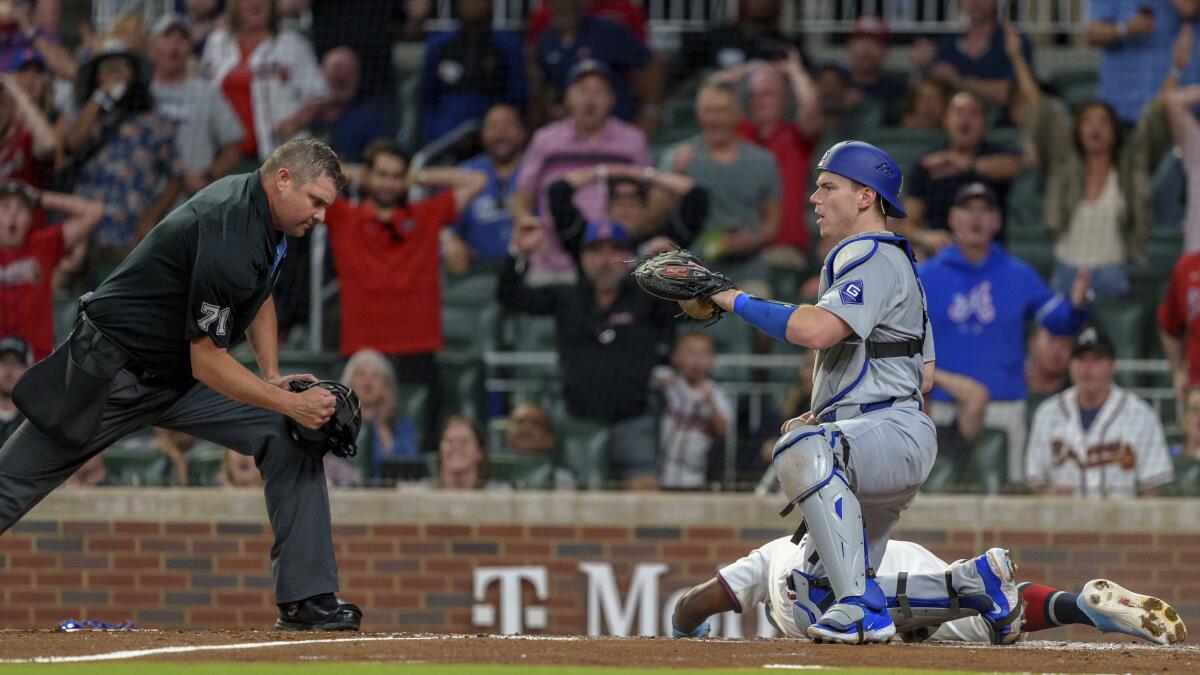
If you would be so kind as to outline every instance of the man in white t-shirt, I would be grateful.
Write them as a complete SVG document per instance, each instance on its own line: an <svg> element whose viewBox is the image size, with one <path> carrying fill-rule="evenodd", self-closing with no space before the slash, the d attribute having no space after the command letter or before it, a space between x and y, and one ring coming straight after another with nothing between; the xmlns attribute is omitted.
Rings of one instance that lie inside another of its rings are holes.
<svg viewBox="0 0 1200 675"><path fill-rule="evenodd" d="M185 168L184 179L185 193L180 199L197 192L214 180L232 172L242 160L240 146L244 133L240 123L224 97L210 81L188 74L192 46L188 21L181 14L166 14L153 25L150 53L154 68L151 89L158 112L177 124L176 145Z"/></svg>
<svg viewBox="0 0 1200 675"><path fill-rule="evenodd" d="M996 547L973 559L948 563L914 542L891 540L876 573L898 633L906 641L1016 642L1022 634L1070 624L1092 625L1104 633L1123 633L1163 645L1185 641L1186 627L1173 608L1161 600L1128 591L1111 581L1099 579L1090 582L1077 594L1034 583L1016 583L1007 551ZM709 635L708 617L728 610L744 614L760 602L766 603L766 617L787 638L805 637L812 605L821 606L829 592L802 574L804 548L783 537L770 542L720 570L714 578L687 591L676 605L672 621L674 637L703 637Z"/></svg>
<svg viewBox="0 0 1200 675"><path fill-rule="evenodd" d="M1159 487L1174 480L1174 474L1160 420L1150 405L1132 393L1114 384L1115 352L1111 341L1094 327L1088 327L1078 335L1073 346L1069 368L1073 387L1043 402L1035 413L1029 440L1026 463L1027 484L1037 492L1060 495L1128 498L1155 495Z"/></svg>

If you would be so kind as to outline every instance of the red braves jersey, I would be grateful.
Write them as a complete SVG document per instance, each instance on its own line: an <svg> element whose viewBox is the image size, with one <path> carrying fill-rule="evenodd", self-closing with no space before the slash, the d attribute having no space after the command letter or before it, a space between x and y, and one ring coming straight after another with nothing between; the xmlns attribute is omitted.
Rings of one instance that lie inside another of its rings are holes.
<svg viewBox="0 0 1200 675"><path fill-rule="evenodd" d="M61 226L35 227L28 233L24 245L14 248L0 250L0 336L15 335L23 339L32 347L35 358L39 360L49 355L54 345L53 310L51 281L54 268L64 254L64 242Z"/></svg>

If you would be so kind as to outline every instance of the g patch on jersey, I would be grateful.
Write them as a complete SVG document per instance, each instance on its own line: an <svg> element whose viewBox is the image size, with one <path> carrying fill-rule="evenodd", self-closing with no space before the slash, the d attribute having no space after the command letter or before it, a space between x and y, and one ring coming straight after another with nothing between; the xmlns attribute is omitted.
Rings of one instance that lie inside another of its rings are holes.
<svg viewBox="0 0 1200 675"><path fill-rule="evenodd" d="M863 282L860 278L845 283L840 289L840 298L843 305L863 305Z"/></svg>

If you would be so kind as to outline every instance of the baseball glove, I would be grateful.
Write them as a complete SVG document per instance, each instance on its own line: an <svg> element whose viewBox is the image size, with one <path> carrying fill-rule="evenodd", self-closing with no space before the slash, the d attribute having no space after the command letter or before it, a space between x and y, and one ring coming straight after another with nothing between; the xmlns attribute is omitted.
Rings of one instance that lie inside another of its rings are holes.
<svg viewBox="0 0 1200 675"><path fill-rule="evenodd" d="M291 437L308 452L321 456L330 451L337 457L354 457L357 451L356 443L361 423L361 412L359 400L352 390L339 382L324 380L316 382L300 380L293 380L288 383L291 391L299 393L313 387L318 387L328 390L337 400L335 411L329 420L319 429L313 430L304 427L288 417L288 426Z"/></svg>
<svg viewBox="0 0 1200 675"><path fill-rule="evenodd" d="M734 287L733 283L721 273L708 269L701 259L685 249L675 249L660 253L640 263L632 273L640 287L645 291L657 297L678 302L685 313L694 319L719 321L723 310L710 301L710 296Z"/></svg>

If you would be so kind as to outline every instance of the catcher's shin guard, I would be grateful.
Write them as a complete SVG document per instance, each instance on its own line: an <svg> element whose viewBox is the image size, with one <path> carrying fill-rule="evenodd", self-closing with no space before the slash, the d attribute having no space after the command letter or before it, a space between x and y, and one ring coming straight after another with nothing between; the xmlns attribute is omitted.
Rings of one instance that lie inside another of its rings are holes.
<svg viewBox="0 0 1200 675"><path fill-rule="evenodd" d="M809 535L808 546L819 555L836 598L859 596L866 593L866 571L868 564L861 508L836 460L832 449L838 441L838 431L821 427L801 426L790 430L776 443L773 460L783 493L789 498L789 504L800 505Z"/></svg>
<svg viewBox="0 0 1200 675"><path fill-rule="evenodd" d="M791 430L775 446L774 461L782 489L789 498L789 506L799 504L809 535L806 553L810 561L815 551L823 566L833 595L837 599L806 632L813 640L848 643L885 642L895 634L895 627L887 611L886 600L877 583L868 577L869 559L860 504L833 452L840 434L836 429L806 426Z"/></svg>

